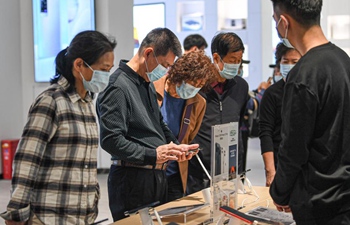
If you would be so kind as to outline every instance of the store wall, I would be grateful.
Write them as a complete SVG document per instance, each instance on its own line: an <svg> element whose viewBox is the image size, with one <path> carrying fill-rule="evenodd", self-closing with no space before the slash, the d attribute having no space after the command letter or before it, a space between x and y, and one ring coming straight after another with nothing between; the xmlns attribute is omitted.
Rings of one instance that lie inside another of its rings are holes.
<svg viewBox="0 0 350 225"><path fill-rule="evenodd" d="M0 116L0 140L7 139L18 138L21 133L23 123L23 119L22 115L24 110L23 105L22 92L23 94L21 76L22 72L21 68L21 47L20 6L19 0L13 0L9 1L5 0L0 0L0 27L1 31L0 40L0 106L1 111Z"/></svg>
<svg viewBox="0 0 350 225"><path fill-rule="evenodd" d="M344 50L350 55L350 1L345 0L335 1L328 0L324 0L323 4L323 8L321 16L321 24L324 29L326 37L332 42L340 47Z"/></svg>
<svg viewBox="0 0 350 225"><path fill-rule="evenodd" d="M29 108L37 95L47 87L50 83L34 83L34 58L32 20L32 0L0 0L0 27L1 31L0 42L0 101L1 105L0 124L0 140L7 139L15 139L20 138L23 128L25 124ZM102 32L115 36L117 40L118 44L115 51L114 69L116 69L121 58L131 58L133 52L132 13L133 2L129 0L96 0L96 29ZM110 156L101 149L98 156L99 158L99 167L108 168Z"/></svg>

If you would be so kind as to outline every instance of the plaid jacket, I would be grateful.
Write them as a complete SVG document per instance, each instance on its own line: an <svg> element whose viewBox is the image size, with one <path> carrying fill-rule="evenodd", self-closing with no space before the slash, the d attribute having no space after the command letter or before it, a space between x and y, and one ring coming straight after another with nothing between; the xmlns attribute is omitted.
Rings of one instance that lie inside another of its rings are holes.
<svg viewBox="0 0 350 225"><path fill-rule="evenodd" d="M61 77L57 84L52 85L37 97L30 109L27 122L15 155L12 183L12 195L6 212L0 215L6 220L27 221L34 213L44 224L91 224L97 216L97 205L99 197L99 188L97 180L97 165L98 131L92 99L89 94L84 100L74 91L68 93L69 84L65 78Z"/></svg>

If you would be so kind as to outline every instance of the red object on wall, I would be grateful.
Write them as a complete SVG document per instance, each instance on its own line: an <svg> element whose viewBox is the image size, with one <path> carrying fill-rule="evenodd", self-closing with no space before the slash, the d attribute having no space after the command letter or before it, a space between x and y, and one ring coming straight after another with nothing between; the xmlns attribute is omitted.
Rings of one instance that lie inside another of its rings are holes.
<svg viewBox="0 0 350 225"><path fill-rule="evenodd" d="M12 165L17 146L19 141L18 139L13 139L15 140L2 140L1 142L2 158L3 174L3 178L6 179L12 179Z"/></svg>

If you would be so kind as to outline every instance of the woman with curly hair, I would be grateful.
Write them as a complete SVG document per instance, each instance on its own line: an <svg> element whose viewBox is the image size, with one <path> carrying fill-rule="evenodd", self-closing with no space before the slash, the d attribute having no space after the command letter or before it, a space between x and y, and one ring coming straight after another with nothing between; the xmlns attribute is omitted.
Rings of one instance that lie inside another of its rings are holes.
<svg viewBox="0 0 350 225"><path fill-rule="evenodd" d="M206 108L206 102L204 98L198 94L199 90L205 91L207 85L213 82L218 72L210 58L204 54L204 51L192 51L177 59L173 66L169 70L167 75L154 83L157 93L157 97L164 120L172 132L178 139L180 143L191 143L199 130ZM169 161L166 173L168 180L168 201L170 201L183 197L186 192L188 169L188 161L181 162L173 161Z"/></svg>

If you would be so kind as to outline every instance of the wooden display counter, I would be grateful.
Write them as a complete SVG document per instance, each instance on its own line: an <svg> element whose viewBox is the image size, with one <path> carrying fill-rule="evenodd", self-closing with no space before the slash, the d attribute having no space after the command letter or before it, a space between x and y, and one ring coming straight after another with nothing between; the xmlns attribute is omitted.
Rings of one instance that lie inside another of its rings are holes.
<svg viewBox="0 0 350 225"><path fill-rule="evenodd" d="M259 206L275 209L273 202L269 194L269 190L267 187L253 186L253 192L247 191L250 193L244 194L238 194L238 207L244 207L239 211L246 212ZM187 224L189 225L194 224L196 225L201 224L206 221L210 218L210 206L207 206L186 216L187 223L184 223L184 216L173 216L165 218L162 218L162 223L165 225L171 222L174 222L180 224ZM172 207L181 206L191 206L196 204L205 203L201 191L196 193L174 201L165 204L155 208L158 212L164 209ZM132 216L116 222L112 225L141 225L140 215L132 215ZM158 224L156 220L154 220L154 224ZM257 195L253 194L255 190L255 192Z"/></svg>

